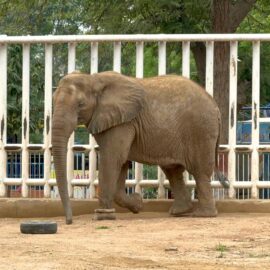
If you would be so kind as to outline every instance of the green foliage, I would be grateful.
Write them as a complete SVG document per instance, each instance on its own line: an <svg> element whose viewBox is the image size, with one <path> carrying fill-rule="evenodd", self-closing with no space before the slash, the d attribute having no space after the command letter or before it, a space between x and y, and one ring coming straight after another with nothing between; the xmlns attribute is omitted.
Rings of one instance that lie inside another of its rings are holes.
<svg viewBox="0 0 270 270"><path fill-rule="evenodd" d="M42 143L43 141L44 114L43 112L44 104L44 80L40 78L42 73L43 77L45 72L44 51L44 47L38 44L31 46L31 50L30 63L31 63L30 70L30 113L29 111L30 117L30 137L29 139L30 143Z"/></svg>
<svg viewBox="0 0 270 270"><path fill-rule="evenodd" d="M80 33L79 29L82 24L80 19L81 9L80 1L78 0L69 1L65 0L54 0L56 1L39 0L17 1L19 0L5 1L0 2L1 7L0 14L0 31L2 34L13 35L31 35L44 34L42 35L51 34L63 34Z"/></svg>
<svg viewBox="0 0 270 270"><path fill-rule="evenodd" d="M270 18L269 13L270 15L270 10L269 1L267 0L257 0L255 7L251 11L248 15L242 22L240 26L237 30L238 33L269 33L270 29Z"/></svg>
<svg viewBox="0 0 270 270"><path fill-rule="evenodd" d="M85 127L86 126L80 126L76 129L75 136L75 143L78 144L88 144L89 142L89 133Z"/></svg>
<svg viewBox="0 0 270 270"><path fill-rule="evenodd" d="M217 251L224 252L229 250L229 248L227 246L220 243L215 247L216 252Z"/></svg>
<svg viewBox="0 0 270 270"><path fill-rule="evenodd" d="M143 199L156 199L158 194L157 195L157 190L158 189L154 188L148 187L150 188L143 188L143 192L142 190L143 195Z"/></svg>
<svg viewBox="0 0 270 270"><path fill-rule="evenodd" d="M83 11L82 21L86 24L91 25L94 33L178 33L186 33L205 32L209 31L210 24L209 21L209 15L211 8L211 0L205 0L201 1L197 0L187 0L183 1L171 0L153 0L155 1L139 0L134 1L128 0L118 0L114 1L110 0L90 1L82 1Z"/></svg>
<svg viewBox="0 0 270 270"><path fill-rule="evenodd" d="M260 74L260 90L261 104L265 104L270 102L270 78L269 74L270 66L270 60L269 62L270 56L270 44L268 43L263 43L261 47L261 64L260 69L261 67Z"/></svg>
<svg viewBox="0 0 270 270"><path fill-rule="evenodd" d="M240 26L237 30L237 32L242 33L269 33L270 29L270 10L269 1L263 0L258 0L254 9L252 9L248 16L243 20ZM260 77L261 99L261 104L270 103L270 79L269 75L270 63L270 47L269 43L261 42L261 52ZM251 43L241 42L239 46L239 58L241 61L240 80L246 80L250 82L252 81L252 52ZM251 90L246 92L250 102L251 98Z"/></svg>
<svg viewBox="0 0 270 270"><path fill-rule="evenodd" d="M229 248L227 246L220 243L215 247L216 252L217 251L221 253L219 254L218 258L222 258L224 257L224 253L229 251Z"/></svg>
<svg viewBox="0 0 270 270"><path fill-rule="evenodd" d="M154 165L145 165L144 163L143 168L143 178L146 179L150 180L154 180L158 178L158 167ZM156 199L157 197L157 189L152 187L147 187L149 188L143 188L142 192L143 194L143 198L146 199Z"/></svg>
<svg viewBox="0 0 270 270"><path fill-rule="evenodd" d="M150 180L154 180L158 178L157 171L157 166L153 165L144 165L143 168L143 178L146 179Z"/></svg>
<svg viewBox="0 0 270 270"><path fill-rule="evenodd" d="M22 79L21 75L22 69L22 47L18 45L13 45L8 47L8 58L9 58L7 70L8 75L8 79L7 83L8 87L7 106L7 134L13 134L13 142L20 141L21 131L21 115L22 93Z"/></svg>
<svg viewBox="0 0 270 270"><path fill-rule="evenodd" d="M122 63L121 68L121 72L124 74L131 76L136 76L136 45L132 43L122 43L122 56L121 61Z"/></svg>

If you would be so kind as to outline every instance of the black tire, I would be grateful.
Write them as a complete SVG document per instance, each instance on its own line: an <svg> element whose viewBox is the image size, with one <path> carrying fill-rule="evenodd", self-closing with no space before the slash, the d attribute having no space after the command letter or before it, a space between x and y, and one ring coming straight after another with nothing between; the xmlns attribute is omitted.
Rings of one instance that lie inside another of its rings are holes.
<svg viewBox="0 0 270 270"><path fill-rule="evenodd" d="M55 234L57 231L57 223L52 221L25 221L20 224L20 229L21 233L26 234Z"/></svg>

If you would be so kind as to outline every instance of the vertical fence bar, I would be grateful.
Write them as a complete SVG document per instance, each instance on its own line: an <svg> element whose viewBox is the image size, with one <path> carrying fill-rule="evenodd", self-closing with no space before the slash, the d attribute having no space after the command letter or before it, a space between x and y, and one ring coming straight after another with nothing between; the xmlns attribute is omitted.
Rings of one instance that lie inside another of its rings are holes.
<svg viewBox="0 0 270 270"><path fill-rule="evenodd" d="M28 187L26 183L26 182L29 177L29 153L28 149L29 139L29 111L30 89L30 44L23 44L23 60L22 83L22 197L28 197Z"/></svg>
<svg viewBox="0 0 270 270"><path fill-rule="evenodd" d="M44 89L45 87L44 102L44 138L44 177L45 181L44 192L44 197L46 198L50 197L50 187L48 181L49 183L51 168L51 153L50 149L51 141L51 131L52 109L52 66L53 48L52 44L45 44L45 82Z"/></svg>
<svg viewBox="0 0 270 270"><path fill-rule="evenodd" d="M205 88L206 92L212 96L213 96L213 84L214 76L213 71L214 53L214 42L212 41L207 41L206 44L206 64L205 83Z"/></svg>
<svg viewBox="0 0 270 270"><path fill-rule="evenodd" d="M136 43L136 77L139 78L143 78L144 74L144 43L141 41Z"/></svg>
<svg viewBox="0 0 270 270"><path fill-rule="evenodd" d="M92 42L91 45L91 57L90 61L91 69L91 74L97 73L98 71L98 43L96 42Z"/></svg>
<svg viewBox="0 0 270 270"><path fill-rule="evenodd" d="M184 76L188 78L190 78L190 43L189 41L186 41L182 42L182 76Z"/></svg>
<svg viewBox="0 0 270 270"><path fill-rule="evenodd" d="M7 112L7 45L5 44L0 44L0 197L5 197L7 193L7 188L5 184L4 185L4 181L6 178L6 169L7 155L5 149L6 140Z"/></svg>
<svg viewBox="0 0 270 270"><path fill-rule="evenodd" d="M67 159L67 176L68 186L69 196L72 197L73 197L73 190L71 182L74 176L74 155L72 147L74 144L74 132L73 132L70 137L68 142ZM74 43L69 43L68 46L68 73L70 73L75 70L76 52L76 44Z"/></svg>
<svg viewBox="0 0 270 270"><path fill-rule="evenodd" d="M158 199L165 199L165 195L166 195L164 184L165 178L166 178L164 173L160 167L158 166L158 193L157 195Z"/></svg>
<svg viewBox="0 0 270 270"><path fill-rule="evenodd" d="M117 72L121 73L121 42L117 41L118 42L114 42L114 53L113 66L113 70Z"/></svg>
<svg viewBox="0 0 270 270"><path fill-rule="evenodd" d="M214 42L212 41L207 41L206 44L206 70L205 87L207 92L212 96L213 96L213 72L214 54Z"/></svg>
<svg viewBox="0 0 270 270"><path fill-rule="evenodd" d="M235 153L236 137L237 115L237 68L238 46L238 42L233 40L230 44L230 81L229 88L230 86L229 101L229 146L230 148L228 158L228 178L230 182L229 194L229 198L235 198L235 190L234 186L236 174L236 157Z"/></svg>
<svg viewBox="0 0 270 270"><path fill-rule="evenodd" d="M259 138L260 120L259 122L260 114L260 41L253 41L253 58L252 73L252 143L251 164L251 182L252 180L251 196L254 200L258 198L258 191L257 184L259 180L259 154L258 150L259 144Z"/></svg>
<svg viewBox="0 0 270 270"><path fill-rule="evenodd" d="M158 64L159 62L158 71L159 75L165 75L166 73L166 42L162 41L163 42L159 42L159 54L158 52L159 59ZM159 182L158 191L158 198L161 199L165 198L165 189L164 184L165 176L163 172L159 166L158 167L158 184Z"/></svg>
<svg viewBox="0 0 270 270"><path fill-rule="evenodd" d="M190 78L190 43L189 41L185 41L183 42L182 43L182 76L189 78ZM184 171L183 176L185 183L187 183L189 177L189 173L186 171Z"/></svg>
<svg viewBox="0 0 270 270"><path fill-rule="evenodd" d="M267 159L268 163L266 164L268 164L267 177L267 181L270 181L270 154L267 154L268 157ZM264 175L263 180L266 180L266 178ZM264 154L263 153L264 159L266 154Z"/></svg>
<svg viewBox="0 0 270 270"><path fill-rule="evenodd" d="M143 78L144 74L144 43L142 42L137 42L136 45L136 77L139 78ZM135 188L135 192L141 194L142 192L140 185L140 182L143 178L143 164L142 164L135 162L135 179L136 183Z"/></svg>
<svg viewBox="0 0 270 270"><path fill-rule="evenodd" d="M165 41L161 41L162 42L159 42L158 59L159 59L158 62L159 63L158 66L158 74L161 75L165 75L166 73L166 43Z"/></svg>
<svg viewBox="0 0 270 270"><path fill-rule="evenodd" d="M94 137L90 134L89 141L90 139L90 144L89 163L89 174L90 188L89 186L90 191L89 195L91 199L95 198L96 194L95 189L94 182L96 178L96 174L97 166L96 168L97 158L97 154L95 149L95 145L97 144ZM97 73L98 71L98 44L97 42L93 42L92 44L91 42L91 57L90 61L91 69L91 74Z"/></svg>

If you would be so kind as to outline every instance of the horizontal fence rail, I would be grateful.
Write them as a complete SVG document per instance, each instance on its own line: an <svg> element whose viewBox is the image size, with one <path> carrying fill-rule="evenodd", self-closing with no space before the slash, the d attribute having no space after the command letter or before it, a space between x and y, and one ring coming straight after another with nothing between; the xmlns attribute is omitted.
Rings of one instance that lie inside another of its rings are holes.
<svg viewBox="0 0 270 270"><path fill-rule="evenodd" d="M270 41L270 34L133 34L131 35L64 35L32 36L8 36L2 35L0 36L2 44L11 43L58 43L97 42L118 42L116 41L125 42L175 42L182 41L193 42L200 41L204 42L209 41Z"/></svg>
<svg viewBox="0 0 270 270"><path fill-rule="evenodd" d="M68 45L68 54L67 73L76 70L76 47L78 43L90 44L90 54L89 61L91 74L98 72L99 60L99 44L105 42L113 44L112 69L121 73L122 61L122 44L126 42L135 43L135 73L138 78L144 78L144 53L145 43L155 43L158 47L158 75L166 74L167 42L179 42L182 46L182 75L190 78L191 48L192 42L203 41L206 46L206 62L205 89L213 97L214 55L215 42L225 41L230 43L230 76L229 117L229 139L227 145L220 145L219 154L219 168L228 178L230 182L229 190L224 189L214 176L211 182L214 196L218 199L228 198L244 199L255 198L270 199L270 144L262 144L259 139L260 133L260 52L261 42L270 40L270 34L180 34L168 35L164 34L152 35L88 35L66 36L0 36L0 197L58 197L51 153L51 134L53 75L53 49L56 44L64 43ZM98 146L94 138L90 135L87 144L75 144L75 133L69 138L67 158L67 170L69 194L75 198L96 198L98 191ZM238 44L241 41L248 41L252 43L252 84L251 129L252 139L250 144L244 145L236 144L237 122ZM21 144L7 143L7 99L8 47L13 44L22 44L22 125ZM44 112L43 143L37 144L31 144L29 138L30 117L29 110L31 93L30 80L31 68L30 53L32 44L43 44L45 57L44 88ZM168 181L160 168L131 162L126 182L127 192L137 192L143 194L145 198L155 197L160 198L166 198L171 197ZM191 190L191 197L196 198L195 180L185 171L185 182Z"/></svg>

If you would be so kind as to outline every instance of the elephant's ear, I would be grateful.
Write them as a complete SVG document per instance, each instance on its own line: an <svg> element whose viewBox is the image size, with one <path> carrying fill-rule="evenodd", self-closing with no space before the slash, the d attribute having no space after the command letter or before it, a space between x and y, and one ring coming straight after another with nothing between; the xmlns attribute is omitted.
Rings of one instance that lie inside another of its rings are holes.
<svg viewBox="0 0 270 270"><path fill-rule="evenodd" d="M140 83L134 79L125 76L115 72L104 72L93 75L93 87L97 97L97 104L91 120L88 126L88 129L92 134L96 134L123 123L128 122L135 118L142 109L145 99L145 91Z"/></svg>

